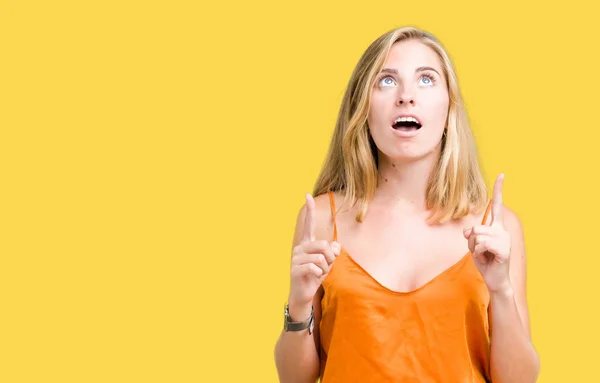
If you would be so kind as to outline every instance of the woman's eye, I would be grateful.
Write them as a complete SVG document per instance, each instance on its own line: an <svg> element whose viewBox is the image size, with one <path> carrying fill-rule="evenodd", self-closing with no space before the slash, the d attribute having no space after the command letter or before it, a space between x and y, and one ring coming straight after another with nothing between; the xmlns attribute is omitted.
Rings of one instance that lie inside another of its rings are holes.
<svg viewBox="0 0 600 383"><path fill-rule="evenodd" d="M395 85L395 81L390 77L386 77L381 80L381 85L386 86L391 86Z"/></svg>
<svg viewBox="0 0 600 383"><path fill-rule="evenodd" d="M421 78L423 84L425 85L429 85L433 84L433 82L432 78L428 76L425 76Z"/></svg>

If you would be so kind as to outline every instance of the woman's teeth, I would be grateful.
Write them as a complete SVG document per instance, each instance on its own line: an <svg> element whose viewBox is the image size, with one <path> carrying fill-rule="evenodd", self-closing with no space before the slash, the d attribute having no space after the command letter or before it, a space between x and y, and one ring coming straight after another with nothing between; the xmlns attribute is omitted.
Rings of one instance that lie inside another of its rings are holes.
<svg viewBox="0 0 600 383"><path fill-rule="evenodd" d="M413 117L400 117L394 122L393 127L394 129L411 130L419 129L422 127L420 123Z"/></svg>

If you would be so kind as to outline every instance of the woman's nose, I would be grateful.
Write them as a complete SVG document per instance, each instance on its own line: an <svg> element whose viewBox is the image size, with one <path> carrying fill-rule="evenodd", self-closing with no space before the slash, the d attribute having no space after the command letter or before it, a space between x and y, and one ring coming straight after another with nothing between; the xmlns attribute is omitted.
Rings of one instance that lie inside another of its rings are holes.
<svg viewBox="0 0 600 383"><path fill-rule="evenodd" d="M415 103L414 97L412 93L409 93L405 91L403 91L399 96L397 100L397 104L399 105L403 105L407 104L414 105Z"/></svg>

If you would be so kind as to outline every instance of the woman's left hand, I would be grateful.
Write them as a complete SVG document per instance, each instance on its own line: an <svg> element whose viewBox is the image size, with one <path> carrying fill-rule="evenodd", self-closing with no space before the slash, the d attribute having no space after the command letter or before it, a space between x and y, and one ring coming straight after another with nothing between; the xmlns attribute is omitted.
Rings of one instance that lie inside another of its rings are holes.
<svg viewBox="0 0 600 383"><path fill-rule="evenodd" d="M503 213L502 190L504 175L502 174L495 180L491 210L491 221L490 225L480 225L465 229L464 235L468 242L468 247L472 255L476 265L484 280L491 294L498 293L512 293L512 288L509 276L509 264L511 249L510 233L504 228Z"/></svg>

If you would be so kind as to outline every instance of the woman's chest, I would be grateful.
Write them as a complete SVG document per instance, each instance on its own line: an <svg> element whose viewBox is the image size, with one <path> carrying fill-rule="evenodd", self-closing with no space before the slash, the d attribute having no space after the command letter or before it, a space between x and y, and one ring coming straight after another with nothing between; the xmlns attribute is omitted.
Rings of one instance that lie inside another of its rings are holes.
<svg viewBox="0 0 600 383"><path fill-rule="evenodd" d="M406 221L392 222L366 222L360 225L346 226L345 230L341 230L338 239L348 256L368 274L373 279L388 289L399 292L408 292L418 289L452 269L468 255L468 247L467 240L463 237L461 229L455 225L431 227L424 224L412 224Z"/></svg>

